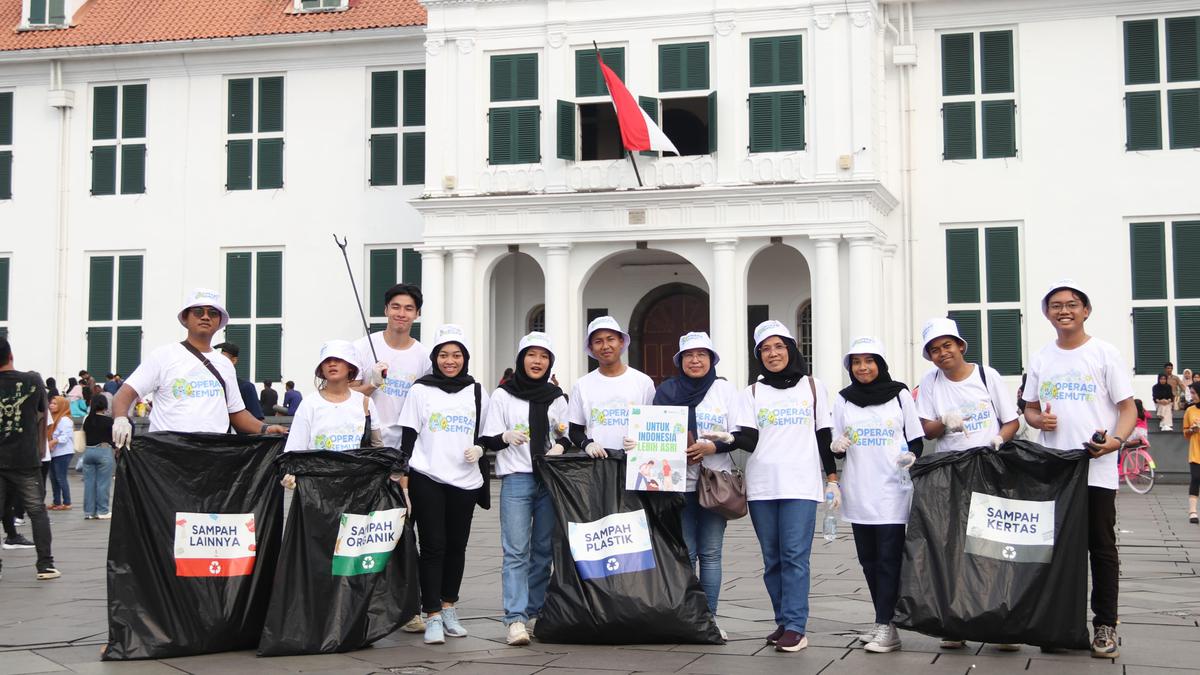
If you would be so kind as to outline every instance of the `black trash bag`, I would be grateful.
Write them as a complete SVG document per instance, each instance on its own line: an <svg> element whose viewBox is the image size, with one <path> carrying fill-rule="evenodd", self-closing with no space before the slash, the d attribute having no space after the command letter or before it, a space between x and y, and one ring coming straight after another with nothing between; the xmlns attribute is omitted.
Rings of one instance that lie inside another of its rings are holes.
<svg viewBox="0 0 1200 675"><path fill-rule="evenodd" d="M556 513L552 574L544 606L534 629L540 642L610 644L667 643L724 644L692 569L682 531L683 494L627 491L625 487L625 459L596 460L579 453L565 455L536 457L535 464L551 495ZM572 541L579 556L573 555Z"/></svg>
<svg viewBox="0 0 1200 675"><path fill-rule="evenodd" d="M109 638L102 658L106 660L155 659L252 648L259 642L276 567L282 526L282 494L273 460L283 447L283 437L201 433L157 432L136 436L129 451L121 452L117 463L113 518L110 531L107 567Z"/></svg>
<svg viewBox="0 0 1200 675"><path fill-rule="evenodd" d="M363 648L389 634L411 619L419 609L416 544L411 521L407 517L402 489L388 477L393 468L403 466L398 450L368 448L344 452L318 451L285 453L278 458L279 474L295 474L296 485L287 517L280 560L257 655L264 656L342 652Z"/></svg>
<svg viewBox="0 0 1200 675"><path fill-rule="evenodd" d="M912 468L914 494L907 531L895 625L942 638L1078 649L1089 646L1086 611L1088 522L1087 503L1088 453L1050 449L1025 441L1013 441L996 450L982 447L960 452L936 453L922 457Z"/></svg>

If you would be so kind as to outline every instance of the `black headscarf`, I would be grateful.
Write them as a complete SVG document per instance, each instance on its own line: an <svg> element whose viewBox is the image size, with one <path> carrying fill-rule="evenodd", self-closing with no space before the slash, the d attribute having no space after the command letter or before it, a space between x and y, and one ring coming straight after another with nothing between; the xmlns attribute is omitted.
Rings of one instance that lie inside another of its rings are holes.
<svg viewBox="0 0 1200 675"><path fill-rule="evenodd" d="M805 362L796 345L795 341L779 335L786 345L788 356L788 364L779 372L771 372L766 366L759 348L755 347L755 354L762 368L762 382L777 389L785 389L793 387L807 374Z"/></svg>
<svg viewBox="0 0 1200 675"><path fill-rule="evenodd" d="M514 374L499 387L517 399L529 401L530 442L531 456L543 455L550 446L550 434L548 412L550 405L564 394L560 387L550 382L551 373L555 358L551 353L549 366L541 377L536 379L529 377L524 366L524 358L530 346L518 352Z"/></svg>
<svg viewBox="0 0 1200 675"><path fill-rule="evenodd" d="M469 353L465 346L455 341L450 341L437 345L430 354L430 358L432 365L432 372L419 378L416 383L437 388L446 393L454 394L475 383L474 378L468 374L469 358ZM458 375L454 377L448 377L442 373L437 363L437 354L444 345L452 342L458 345L464 354L463 365Z"/></svg>
<svg viewBox="0 0 1200 675"><path fill-rule="evenodd" d="M711 366L706 374L698 378L693 378L684 372L666 380L658 387L653 400L653 405L672 405L688 407L688 430L695 436L697 431L696 414L695 407L702 402L712 385L716 380L715 366ZM710 364L716 360L715 355L711 350L707 350L710 356Z"/></svg>
<svg viewBox="0 0 1200 675"><path fill-rule="evenodd" d="M878 376L871 382L867 384L860 383L854 375L851 365L847 364L847 369L850 375L850 385L840 391L841 396L847 401L861 408L865 408L882 404L896 397L900 392L908 389L904 383L892 380L886 361L879 354L872 354L878 369Z"/></svg>

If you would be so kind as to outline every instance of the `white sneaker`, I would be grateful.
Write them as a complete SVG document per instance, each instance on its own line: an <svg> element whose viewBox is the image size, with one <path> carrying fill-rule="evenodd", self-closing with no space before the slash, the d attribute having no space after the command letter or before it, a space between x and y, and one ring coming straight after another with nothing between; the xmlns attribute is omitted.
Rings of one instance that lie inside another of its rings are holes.
<svg viewBox="0 0 1200 675"><path fill-rule="evenodd" d="M887 653L900 649L901 643L895 626L891 624L881 624L872 641L866 644L864 648L867 652L878 653Z"/></svg>
<svg viewBox="0 0 1200 675"><path fill-rule="evenodd" d="M526 628L528 633L532 636L536 636L535 626L538 619L537 617L530 617L526 623Z"/></svg>
<svg viewBox="0 0 1200 675"><path fill-rule="evenodd" d="M523 622L517 621L508 625L507 632L506 643L511 646L524 646L530 644L530 637L527 631L526 626Z"/></svg>
<svg viewBox="0 0 1200 675"><path fill-rule="evenodd" d="M408 633L423 633L426 627L425 622L419 613L418 613L408 622L401 627L401 630Z"/></svg>
<svg viewBox="0 0 1200 675"><path fill-rule="evenodd" d="M728 641L728 635L726 631L718 625L718 627L719 633L723 641Z"/></svg>
<svg viewBox="0 0 1200 675"><path fill-rule="evenodd" d="M873 624L873 627L870 632L858 635L857 639L861 643L866 644L872 642L875 638L877 633L884 624L877 624Z"/></svg>

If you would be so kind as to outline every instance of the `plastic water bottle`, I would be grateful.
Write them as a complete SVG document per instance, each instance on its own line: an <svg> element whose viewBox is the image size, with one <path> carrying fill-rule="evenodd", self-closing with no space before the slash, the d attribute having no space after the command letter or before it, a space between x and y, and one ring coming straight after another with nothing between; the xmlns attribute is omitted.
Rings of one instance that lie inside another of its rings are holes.
<svg viewBox="0 0 1200 675"><path fill-rule="evenodd" d="M912 482L909 468L901 466L897 464L897 469L898 477L901 487L906 489L911 486ZM901 457L905 453L911 452L906 449L902 451Z"/></svg>
<svg viewBox="0 0 1200 675"><path fill-rule="evenodd" d="M837 528L837 521L836 510L833 504L833 494L832 491L825 493L825 514L823 522L823 536L825 541L830 542L836 540Z"/></svg>

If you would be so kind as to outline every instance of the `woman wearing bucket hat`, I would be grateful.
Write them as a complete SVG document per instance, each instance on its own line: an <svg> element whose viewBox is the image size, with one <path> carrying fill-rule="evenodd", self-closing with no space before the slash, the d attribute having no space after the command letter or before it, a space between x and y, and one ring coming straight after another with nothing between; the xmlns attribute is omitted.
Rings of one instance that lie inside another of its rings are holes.
<svg viewBox="0 0 1200 675"><path fill-rule="evenodd" d="M501 481L500 512L502 563L502 592L508 645L527 645L530 639L527 624L532 624L542 608L550 575L554 511L550 496L532 464L537 455L561 454L567 441L562 438L566 431L567 401L561 389L549 381L556 356L551 341L544 332L531 332L520 340L513 374L493 393L480 441L484 447L498 452L496 472Z"/></svg>
<svg viewBox="0 0 1200 675"><path fill-rule="evenodd" d="M322 450L342 451L364 447L382 447L379 414L370 398L350 388L350 383L358 378L357 352L350 341L332 340L322 346L315 372L317 395L308 397L301 402L293 419L285 451Z"/></svg>
<svg viewBox="0 0 1200 675"><path fill-rule="evenodd" d="M770 320L759 324L754 331L754 354L762 366L762 377L743 391L745 403L753 415L751 423L758 431L758 440L746 468L746 483L750 514L764 559L763 579L773 606L776 629L766 640L779 651L794 652L807 648L806 626L809 612L810 558L817 506L825 493L832 493L835 507L841 500L834 458L830 449L832 416L824 385L807 374L804 361L790 332L781 322ZM822 491L822 476L828 481Z"/></svg>
<svg viewBox="0 0 1200 675"><path fill-rule="evenodd" d="M445 324L436 331L430 356L432 371L415 382L409 391L398 421L401 428L401 453L407 459L408 475L400 483L410 492L418 537L422 611L426 613L424 641L428 644L443 644L446 636L465 638L467 631L460 622L454 605L458 600L474 509L484 480L477 463L484 453L478 441L480 421L486 417L489 404L488 392L468 374L469 347L464 330L455 324Z"/></svg>
<svg viewBox="0 0 1200 675"><path fill-rule="evenodd" d="M717 378L715 367L721 360L706 332L689 332L679 338L679 349L672 360L681 373L660 384L653 400L654 405L686 406L688 410L689 447L685 489L685 504L682 516L684 536L692 566L699 564L699 581L706 595L710 612L716 617L722 575L721 558L726 518L701 506L697 490L702 465L710 470L732 472L735 468L730 452L737 447L752 449L758 432L752 428L753 422L744 400L734 386L726 380Z"/></svg>
<svg viewBox="0 0 1200 675"><path fill-rule="evenodd" d="M890 378L884 345L872 336L852 340L842 362L850 377L850 384L833 398L833 453L846 456L841 477L843 496L843 518L851 523L858 558L868 585L875 611L874 631L859 637L868 652L885 653L900 649L901 641L892 620L899 595L900 573L912 487L905 473L921 452L923 431L914 402L905 384Z"/></svg>
<svg viewBox="0 0 1200 675"><path fill-rule="evenodd" d="M570 441L593 458L607 458L606 449L631 448L635 444L627 435L629 406L651 404L656 390L650 377L622 362L621 357L629 348L629 338L612 316L601 316L589 323L585 340L585 352L599 362L599 367L578 380L571 391L568 413Z"/></svg>

